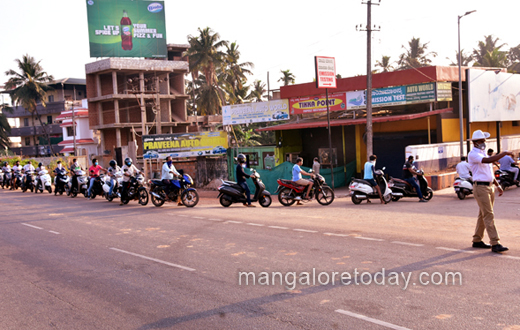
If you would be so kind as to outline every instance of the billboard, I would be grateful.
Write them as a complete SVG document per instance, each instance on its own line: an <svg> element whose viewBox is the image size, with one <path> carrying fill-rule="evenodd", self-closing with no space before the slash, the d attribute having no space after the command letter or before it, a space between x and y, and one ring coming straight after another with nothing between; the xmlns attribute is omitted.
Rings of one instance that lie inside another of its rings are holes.
<svg viewBox="0 0 520 330"><path fill-rule="evenodd" d="M273 100L265 102L258 102L223 106L222 111L223 121L223 125L233 125L250 123L289 120L289 114L288 99L282 99L280 100Z"/></svg>
<svg viewBox="0 0 520 330"><path fill-rule="evenodd" d="M520 94L520 74L515 74L500 72L498 74L493 71L489 71L473 69L468 69L467 79L468 85L468 100L469 118L470 122L514 121L520 120L520 109L517 103L517 99Z"/></svg>
<svg viewBox="0 0 520 330"><path fill-rule="evenodd" d="M175 158L201 156L216 156L226 154L228 146L228 137L226 132L221 131L217 132L206 132L175 134L167 134L143 135L143 159L163 159L169 156Z"/></svg>
<svg viewBox="0 0 520 330"><path fill-rule="evenodd" d="M163 58L167 57L166 36L164 1L124 0L87 0L87 10L90 50L90 57L136 57Z"/></svg>
<svg viewBox="0 0 520 330"><path fill-rule="evenodd" d="M293 98L289 99L290 111L291 114L304 114L327 111L327 105L326 94L321 94L323 95L316 96ZM330 111L338 111L347 109L346 102L346 92L340 93L329 93L328 100Z"/></svg>

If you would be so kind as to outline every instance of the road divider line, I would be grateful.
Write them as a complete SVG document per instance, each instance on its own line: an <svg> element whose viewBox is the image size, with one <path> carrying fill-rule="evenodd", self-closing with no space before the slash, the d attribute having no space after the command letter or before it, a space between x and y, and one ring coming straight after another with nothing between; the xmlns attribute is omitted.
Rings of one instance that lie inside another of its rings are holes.
<svg viewBox="0 0 520 330"><path fill-rule="evenodd" d="M221 219L215 219L211 218L207 220L214 221L224 221Z"/></svg>
<svg viewBox="0 0 520 330"><path fill-rule="evenodd" d="M246 225L255 226L266 226L263 224L251 223L247 223Z"/></svg>
<svg viewBox="0 0 520 330"><path fill-rule="evenodd" d="M324 235L331 236L343 237L347 237L350 235L345 234L329 233L324 233Z"/></svg>
<svg viewBox="0 0 520 330"><path fill-rule="evenodd" d="M312 233L317 233L318 231L311 230L301 229L293 229L293 231L303 232Z"/></svg>
<svg viewBox="0 0 520 330"><path fill-rule="evenodd" d="M384 239L373 238L360 236L356 236L355 238L357 239L361 239L373 241L384 241Z"/></svg>
<svg viewBox="0 0 520 330"><path fill-rule="evenodd" d="M24 223L21 223L22 225L37 229L43 230L43 228L28 224Z"/></svg>
<svg viewBox="0 0 520 330"><path fill-rule="evenodd" d="M472 254L476 252L475 251L471 251L465 250L457 249L442 247L436 247L436 249L444 250L449 251L455 252L468 253Z"/></svg>
<svg viewBox="0 0 520 330"><path fill-rule="evenodd" d="M195 269L176 264L175 264L158 259L149 257L131 252L114 248L110 248L111 250L127 254L138 257L143 259L150 260L155 262L182 269L189 271L195 271Z"/></svg>
<svg viewBox="0 0 520 330"><path fill-rule="evenodd" d="M202 217L194 216L191 218L198 219L205 219L205 217Z"/></svg>
<svg viewBox="0 0 520 330"><path fill-rule="evenodd" d="M49 231L51 233L60 235L59 234L61 233L53 231Z"/></svg>
<svg viewBox="0 0 520 330"><path fill-rule="evenodd" d="M268 226L268 228L279 229L286 230L290 229L288 227L274 226Z"/></svg>
<svg viewBox="0 0 520 330"><path fill-rule="evenodd" d="M188 215L180 214L181 215L174 214L180 217L188 217Z"/></svg>
<svg viewBox="0 0 520 330"><path fill-rule="evenodd" d="M511 256L503 255L502 255L497 254L493 256L499 257L511 259L520 260L520 257Z"/></svg>
<svg viewBox="0 0 520 330"><path fill-rule="evenodd" d="M224 222L229 223L240 224L244 222L239 221L235 221L229 220Z"/></svg>
<svg viewBox="0 0 520 330"><path fill-rule="evenodd" d="M412 243L397 241L395 241L391 242L391 243L403 245L412 246L418 246L416 247L424 246L424 244L420 244Z"/></svg>
<svg viewBox="0 0 520 330"><path fill-rule="evenodd" d="M383 321L365 316L360 314L355 313L339 309L334 311L335 312L349 316L363 320L369 322L389 328L397 330L411 330L411 329L403 327Z"/></svg>

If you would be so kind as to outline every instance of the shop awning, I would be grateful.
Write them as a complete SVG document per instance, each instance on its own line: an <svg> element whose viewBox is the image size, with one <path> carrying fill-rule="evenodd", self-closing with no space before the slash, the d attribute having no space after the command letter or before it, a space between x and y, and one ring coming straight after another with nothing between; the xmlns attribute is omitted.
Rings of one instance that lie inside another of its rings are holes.
<svg viewBox="0 0 520 330"><path fill-rule="evenodd" d="M301 121L282 124L274 126L256 129L256 131L264 131L287 130L311 128L327 127L328 125L327 120L303 120ZM440 109L419 113L403 115L389 116L373 117L372 122L377 123L417 119L449 112L453 112L453 108L447 108L443 109ZM366 118L361 118L359 119L339 119L331 120L330 125L335 126L366 125Z"/></svg>
<svg viewBox="0 0 520 330"><path fill-rule="evenodd" d="M69 153L74 152L74 148L72 147L67 147L63 148L60 152L61 153Z"/></svg>
<svg viewBox="0 0 520 330"><path fill-rule="evenodd" d="M76 144L96 144L96 142L92 139L76 139ZM66 139L68 140L64 140L57 144L61 146L73 144L74 143L73 139Z"/></svg>

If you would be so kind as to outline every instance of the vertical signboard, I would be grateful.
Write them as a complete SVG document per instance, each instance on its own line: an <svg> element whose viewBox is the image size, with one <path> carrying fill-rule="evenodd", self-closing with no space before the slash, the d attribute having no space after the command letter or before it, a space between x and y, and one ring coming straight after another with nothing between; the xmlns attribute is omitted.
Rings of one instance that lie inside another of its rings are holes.
<svg viewBox="0 0 520 330"><path fill-rule="evenodd" d="M166 36L164 1L124 0L86 0L87 10L90 50L90 57L136 57L163 58L167 57Z"/></svg>
<svg viewBox="0 0 520 330"><path fill-rule="evenodd" d="M335 58L329 57L315 56L316 85L317 88L336 88Z"/></svg>

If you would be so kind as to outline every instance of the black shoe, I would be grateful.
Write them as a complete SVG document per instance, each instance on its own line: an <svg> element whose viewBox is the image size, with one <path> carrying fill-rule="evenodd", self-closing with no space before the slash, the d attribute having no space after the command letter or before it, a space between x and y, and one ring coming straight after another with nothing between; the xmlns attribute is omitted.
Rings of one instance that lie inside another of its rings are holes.
<svg viewBox="0 0 520 330"><path fill-rule="evenodd" d="M487 249L492 248L492 246L481 241L479 242L473 242L472 247L475 248L483 248Z"/></svg>
<svg viewBox="0 0 520 330"><path fill-rule="evenodd" d="M493 245L492 248L492 252L499 253L504 252L509 250L508 248L501 245L502 244L496 244L498 245Z"/></svg>

